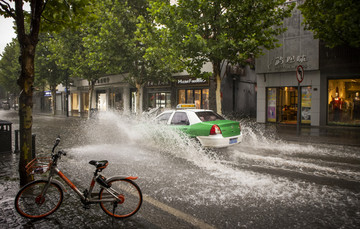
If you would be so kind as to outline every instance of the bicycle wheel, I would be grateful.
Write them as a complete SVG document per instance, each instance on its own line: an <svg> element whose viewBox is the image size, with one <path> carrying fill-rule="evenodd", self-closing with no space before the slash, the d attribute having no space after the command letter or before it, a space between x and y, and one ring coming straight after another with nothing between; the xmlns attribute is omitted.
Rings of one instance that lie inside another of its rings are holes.
<svg viewBox="0 0 360 229"><path fill-rule="evenodd" d="M109 215L118 218L124 218L129 217L133 215L140 209L142 202L142 194L140 189L136 183L130 180L126 179L122 179L117 179L111 180L107 183L111 185L111 189L115 190L116 194L120 201L116 200L111 194L106 191L106 189L102 188L99 193L99 199L105 202L100 202L100 205L103 211Z"/></svg>
<svg viewBox="0 0 360 229"><path fill-rule="evenodd" d="M62 202L63 198L63 192L61 188L58 184L51 182L45 194L41 195L42 189L49 183L46 181L37 180L30 183L21 188L17 194L15 200L15 207L18 213L23 216L28 218L35 219L39 219L47 216L51 214L57 210L60 206Z"/></svg>

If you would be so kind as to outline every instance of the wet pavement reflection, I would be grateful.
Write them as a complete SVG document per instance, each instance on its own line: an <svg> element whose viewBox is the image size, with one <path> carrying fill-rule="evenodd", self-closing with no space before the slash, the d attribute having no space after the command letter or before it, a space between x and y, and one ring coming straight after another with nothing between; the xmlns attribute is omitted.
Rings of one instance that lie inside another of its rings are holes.
<svg viewBox="0 0 360 229"><path fill-rule="evenodd" d="M114 220L104 214L96 204L86 211L69 188L61 208L51 217L36 222L21 218L13 209L13 199L17 191L18 181L16 172L17 154L2 155L3 166L12 166L11 170L1 172L2 196L0 200L1 215L5 217L0 223L0 227L49 228L119 228L188 228L195 227L232 228L358 228L360 224L360 149L356 144L329 144L333 139L332 129L328 129L328 134L320 133L323 129L309 129L299 136L288 128L262 125L242 119L243 140L241 144L227 149L215 150L203 149L194 141L168 128L156 125L149 119L141 119L109 112L91 120L44 115L34 115L33 131L36 135L36 147L38 155L47 155L57 134L63 139L59 147L68 151L68 156L63 158L59 166L70 179L82 190L88 187L93 168L88 164L89 160L109 160L110 164L103 174L108 177L115 174L139 176L138 183L145 197L143 205L138 214L126 220ZM13 121L13 129L19 128L17 118L0 110L0 119ZM355 142L357 131L352 137L346 136L348 142ZM198 219L202 224L194 223Z"/></svg>

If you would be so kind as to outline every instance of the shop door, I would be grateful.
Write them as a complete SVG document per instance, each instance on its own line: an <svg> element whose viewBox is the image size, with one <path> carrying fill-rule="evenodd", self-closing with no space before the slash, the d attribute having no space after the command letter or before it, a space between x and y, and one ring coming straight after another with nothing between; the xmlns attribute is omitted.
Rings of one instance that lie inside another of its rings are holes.
<svg viewBox="0 0 360 229"><path fill-rule="evenodd" d="M296 124L297 122L297 115L298 93L298 89L295 87L283 87L279 89L279 94L280 100L279 98L278 108L280 111L279 113L281 114L279 118L278 119L279 122L281 122L289 124Z"/></svg>

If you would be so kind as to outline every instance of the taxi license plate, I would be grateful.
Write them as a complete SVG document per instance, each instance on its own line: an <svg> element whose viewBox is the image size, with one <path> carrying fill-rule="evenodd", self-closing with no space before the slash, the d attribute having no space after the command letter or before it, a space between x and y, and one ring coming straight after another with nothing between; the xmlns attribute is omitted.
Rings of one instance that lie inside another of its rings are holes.
<svg viewBox="0 0 360 229"><path fill-rule="evenodd" d="M229 139L229 144L233 144L237 143L237 140L239 139L235 138L231 138L233 139Z"/></svg>

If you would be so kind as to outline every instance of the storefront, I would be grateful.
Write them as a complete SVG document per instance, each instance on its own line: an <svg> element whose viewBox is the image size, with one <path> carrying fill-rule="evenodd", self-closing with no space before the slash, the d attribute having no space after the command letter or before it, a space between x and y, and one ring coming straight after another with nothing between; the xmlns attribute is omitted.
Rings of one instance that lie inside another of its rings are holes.
<svg viewBox="0 0 360 229"><path fill-rule="evenodd" d="M345 125L360 126L360 78L351 78L347 79L328 79L328 102L327 121L329 125Z"/></svg>
<svg viewBox="0 0 360 229"><path fill-rule="evenodd" d="M172 83L168 81L166 82L162 82L158 81L160 82L148 82L145 89L147 96L145 96L145 105L148 109L157 108L166 108L170 109L172 106L173 93L172 90Z"/></svg>
<svg viewBox="0 0 360 229"><path fill-rule="evenodd" d="M297 124L298 102L298 87L278 87L276 88L267 88L267 122L271 122L291 124ZM311 86L306 87L301 87L301 124L311 124Z"/></svg>
<svg viewBox="0 0 360 229"><path fill-rule="evenodd" d="M153 83L154 82L149 83L146 87L147 95L147 108L173 108L177 106L177 104L195 104L197 109L209 109L209 81L204 79L198 78L194 78L187 76L175 76L175 81L171 82Z"/></svg>
<svg viewBox="0 0 360 229"><path fill-rule="evenodd" d="M195 104L195 105L197 109L209 109L209 81L205 79L200 78L180 77L176 79L177 100L177 104Z"/></svg>

